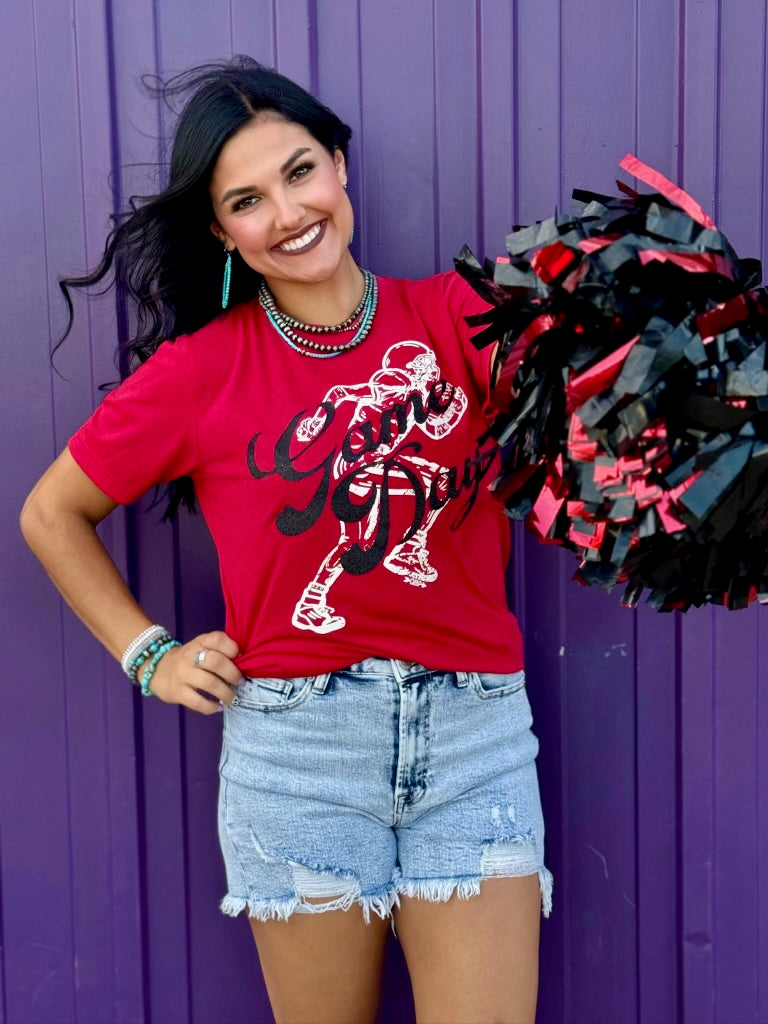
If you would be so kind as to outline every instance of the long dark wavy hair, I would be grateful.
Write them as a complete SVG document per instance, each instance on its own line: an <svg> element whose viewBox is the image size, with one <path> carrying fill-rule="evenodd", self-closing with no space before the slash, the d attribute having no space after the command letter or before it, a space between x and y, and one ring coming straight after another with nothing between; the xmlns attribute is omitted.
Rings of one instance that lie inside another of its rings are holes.
<svg viewBox="0 0 768 1024"><path fill-rule="evenodd" d="M346 159L351 130L334 113L293 81L246 56L235 56L231 61L199 65L149 89L170 104L176 96L190 94L176 124L166 188L154 196L130 198L128 212L115 215L101 261L90 274L60 279L69 315L60 344L72 330L74 311L70 289L90 287L103 281L116 288L119 302L129 306L132 336L118 339L118 364L121 380L129 375L165 341L198 330L221 313L221 288L224 259L223 247L210 230L214 215L208 189L215 162L228 139L264 111L272 111L304 128L332 154L338 148ZM262 279L234 251L229 305L254 299ZM191 479L181 478L168 485L168 502L163 518L172 519L181 503L194 510L196 504Z"/></svg>

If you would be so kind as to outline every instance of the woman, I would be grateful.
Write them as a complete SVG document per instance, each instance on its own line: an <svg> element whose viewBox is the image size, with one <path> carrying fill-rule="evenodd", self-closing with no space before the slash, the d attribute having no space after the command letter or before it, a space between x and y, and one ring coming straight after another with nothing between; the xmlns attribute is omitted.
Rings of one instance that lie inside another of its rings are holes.
<svg viewBox="0 0 768 1024"><path fill-rule="evenodd" d="M376 1017L388 921L391 917L411 974L418 1021L532 1021L535 1014L540 906L549 913L552 880L543 863L543 833L519 630L505 603L506 521L485 485L496 455L488 435L491 352L473 348L464 317L485 308L454 272L418 282L379 278L358 268L349 251L354 216L346 193L348 127L299 86L245 58L182 75L168 91L193 91L177 125L168 188L139 207L116 229L96 272L69 285L90 285L111 271L136 302L137 332L122 355L127 378L108 396L34 488L21 515L25 537L71 606L145 693L208 715L223 710L219 832L229 887L221 909L232 916L247 908L276 1020L371 1022ZM94 530L118 503L130 503L157 482L172 482L171 511L194 490L218 548L227 615L226 627L180 642L138 606Z"/></svg>

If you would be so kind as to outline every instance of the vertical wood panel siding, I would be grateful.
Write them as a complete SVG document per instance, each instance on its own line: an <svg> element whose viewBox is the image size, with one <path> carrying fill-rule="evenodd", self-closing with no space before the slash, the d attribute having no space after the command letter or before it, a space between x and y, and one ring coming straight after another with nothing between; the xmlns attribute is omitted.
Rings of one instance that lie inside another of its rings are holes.
<svg viewBox="0 0 768 1024"><path fill-rule="evenodd" d="M1 455L5 478L0 497L6 540L0 568L0 598L7 626L0 736L0 1024L121 1021L234 1023L272 1020L247 925L217 913L225 881L214 830L220 723L141 699L60 602L17 534L17 509L34 480L100 398L99 383L115 378L112 356L117 325L112 297L78 302L77 326L51 368L47 352L65 322L56 276L93 265L100 253L110 211L156 188L173 114L148 95L140 79L238 52L249 53L312 88L353 126L349 189L359 220L353 249L363 264L383 274L422 276L447 267L463 242L493 257L510 227L566 207L574 185L612 191L618 159L629 149L679 181L710 209L743 255L767 256L766 0L273 0L33 0L2 4L4 237ZM547 860L556 877L555 913L542 929L540 1024L768 1021L768 716L765 611L698 610L684 616L622 610L613 596L583 591L571 582L572 561L516 531L508 588L525 633L547 829ZM215 553L199 518L161 527L148 499L103 523L102 535L151 615L188 637L223 622ZM390 941L381 1023L414 1019L402 954Z"/></svg>

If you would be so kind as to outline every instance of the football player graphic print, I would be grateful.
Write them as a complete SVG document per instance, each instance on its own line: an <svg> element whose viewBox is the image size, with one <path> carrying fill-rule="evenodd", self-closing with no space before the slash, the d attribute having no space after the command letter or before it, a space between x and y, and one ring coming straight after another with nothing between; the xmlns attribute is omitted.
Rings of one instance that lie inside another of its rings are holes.
<svg viewBox="0 0 768 1024"><path fill-rule="evenodd" d="M340 537L304 589L293 611L292 626L322 634L344 628L346 619L327 602L330 589L343 572L352 565L356 553L368 552L381 540L382 493L389 499L414 501L414 495L439 492L444 467L417 454L422 445L408 443L408 439L420 433L436 441L453 431L465 413L468 399L462 389L443 382L434 352L422 342L410 340L393 344L384 355L381 365L364 384L335 385L328 391L319 410L297 423L296 439L306 443L319 436L326 424L328 407L349 409L348 443L339 452L332 467L335 481L352 474L347 490L364 511L356 523L340 519ZM422 503L423 512L404 538L383 555L383 567L411 586L423 588L438 579L438 570L429 560L428 536L445 503Z"/></svg>

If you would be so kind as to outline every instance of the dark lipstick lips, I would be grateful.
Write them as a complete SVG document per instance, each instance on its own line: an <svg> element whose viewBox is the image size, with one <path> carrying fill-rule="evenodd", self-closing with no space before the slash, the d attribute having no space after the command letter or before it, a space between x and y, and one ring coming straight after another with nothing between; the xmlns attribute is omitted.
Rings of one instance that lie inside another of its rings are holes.
<svg viewBox="0 0 768 1024"><path fill-rule="evenodd" d="M317 245L321 241L324 236L327 224L327 219L321 222L321 227L315 238L307 245L297 250L292 251L281 248L284 243L301 237L311 228L308 228L298 234L285 239L279 245L272 247L283 255L300 255L309 251Z"/></svg>

